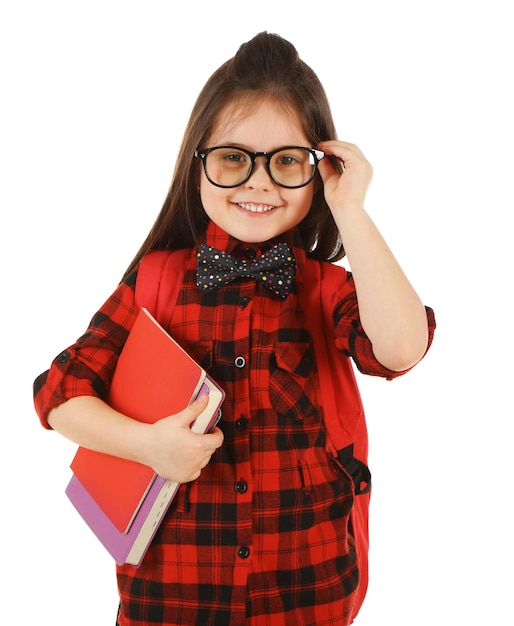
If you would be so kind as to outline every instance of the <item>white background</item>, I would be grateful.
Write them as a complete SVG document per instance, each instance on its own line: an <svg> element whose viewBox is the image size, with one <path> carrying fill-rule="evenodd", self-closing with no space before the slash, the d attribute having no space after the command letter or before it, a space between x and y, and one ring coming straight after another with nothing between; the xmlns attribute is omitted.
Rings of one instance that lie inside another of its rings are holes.
<svg viewBox="0 0 514 626"><path fill-rule="evenodd" d="M191 107L208 76L244 42L262 30L276 32L293 42L324 83L332 106L340 138L359 144L376 170L366 206L425 302L435 308L439 330L429 355L411 374L395 382L359 378L368 417L374 485L371 514L371 583L357 626L486 624L496 626L513 625L512 416L512 313L513 113L512 80L514 49L508 1L354 1L220 3L216 2L10 0L0 7L0 237L2 257L1 392L2 440L2 614L12 615L12 623L87 626L113 626L117 601L113 563L63 496L75 445L40 427L32 405L31 380L48 366L53 357L82 333L90 318L113 289L155 219L171 179L174 161Z"/></svg>

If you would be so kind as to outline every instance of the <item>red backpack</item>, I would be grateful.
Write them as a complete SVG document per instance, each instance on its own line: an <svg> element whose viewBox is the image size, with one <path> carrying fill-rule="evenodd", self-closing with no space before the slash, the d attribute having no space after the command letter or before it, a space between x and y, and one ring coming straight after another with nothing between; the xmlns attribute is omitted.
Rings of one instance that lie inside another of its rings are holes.
<svg viewBox="0 0 514 626"><path fill-rule="evenodd" d="M359 584L356 593L353 618L357 615L365 596L368 582L368 514L371 485L371 476L367 466L368 440L364 413L351 362L343 353L336 349L334 337L329 335L334 327L332 316L336 303L336 295L345 270L330 263L322 263L307 259L304 266L304 284L298 283L298 294L306 315L308 329L313 339L321 389L325 422L328 435L326 445L328 451L337 459L353 479L355 487L355 499L350 518L356 546L356 553L360 576ZM144 257L139 267L136 285L136 304L147 308L163 326L168 322L176 302L181 280L191 255L190 248L173 251L166 250L154 251Z"/></svg>

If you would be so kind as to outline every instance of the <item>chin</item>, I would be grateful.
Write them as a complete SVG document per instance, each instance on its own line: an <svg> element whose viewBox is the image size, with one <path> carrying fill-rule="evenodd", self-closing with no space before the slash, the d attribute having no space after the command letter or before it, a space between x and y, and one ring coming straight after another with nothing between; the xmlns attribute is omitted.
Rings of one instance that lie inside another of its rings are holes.
<svg viewBox="0 0 514 626"><path fill-rule="evenodd" d="M237 239L246 243L259 244L275 238L280 235L284 231L270 230L266 231L252 230L254 231L242 230L241 231L230 229L232 230L227 230L228 234Z"/></svg>

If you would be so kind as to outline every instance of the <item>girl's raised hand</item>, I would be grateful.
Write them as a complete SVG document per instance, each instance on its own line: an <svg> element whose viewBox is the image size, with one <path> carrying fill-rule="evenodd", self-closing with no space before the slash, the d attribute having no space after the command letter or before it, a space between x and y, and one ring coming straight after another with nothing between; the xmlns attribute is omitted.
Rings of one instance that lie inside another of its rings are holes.
<svg viewBox="0 0 514 626"><path fill-rule="evenodd" d="M365 198L372 176L372 167L358 147L350 143L334 140L330 140L319 143L317 148L324 151L327 156L332 156L339 160L344 166L344 172L341 174L335 170L329 159L325 158L320 161L318 166L324 185L324 192L327 203L334 214L345 209L345 207L363 208Z"/></svg>

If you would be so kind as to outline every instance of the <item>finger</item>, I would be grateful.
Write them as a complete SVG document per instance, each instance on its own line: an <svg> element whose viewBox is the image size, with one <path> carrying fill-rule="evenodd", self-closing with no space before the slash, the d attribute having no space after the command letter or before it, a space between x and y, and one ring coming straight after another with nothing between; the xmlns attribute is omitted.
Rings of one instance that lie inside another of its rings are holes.
<svg viewBox="0 0 514 626"><path fill-rule="evenodd" d="M347 161L350 162L356 160L365 160L364 154L362 152L356 145L351 143L332 140L324 142L321 142L317 147L322 150L328 155L335 157L345 164Z"/></svg>
<svg viewBox="0 0 514 626"><path fill-rule="evenodd" d="M340 142L321 142L317 147L325 152L325 157L331 157L329 158L324 158L319 162L318 167L322 176L325 176L324 180L326 181L330 175L335 174L339 176L341 172L334 167L334 162L337 161L344 172L345 166L345 162L350 159L351 156L349 151L344 149L340 144Z"/></svg>
<svg viewBox="0 0 514 626"><path fill-rule="evenodd" d="M200 469L191 474L191 475L188 479L181 481L184 482L192 482L196 480L200 477L201 473L201 469Z"/></svg>
<svg viewBox="0 0 514 626"><path fill-rule="evenodd" d="M223 443L224 439L224 435L222 431L217 427L215 427L205 435L208 439L210 447L213 452L220 447Z"/></svg>
<svg viewBox="0 0 514 626"><path fill-rule="evenodd" d="M331 176L336 175L336 172L332 164L329 159L325 158L318 162L318 169L322 179L325 184Z"/></svg>

